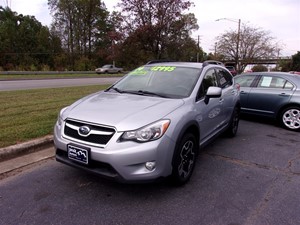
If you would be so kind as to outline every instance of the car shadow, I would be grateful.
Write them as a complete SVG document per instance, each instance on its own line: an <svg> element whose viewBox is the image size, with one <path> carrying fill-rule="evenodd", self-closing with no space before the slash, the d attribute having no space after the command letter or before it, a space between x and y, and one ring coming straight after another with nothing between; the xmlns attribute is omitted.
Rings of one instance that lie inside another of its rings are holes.
<svg viewBox="0 0 300 225"><path fill-rule="evenodd" d="M241 114L241 115L240 119L245 120L251 122L261 123L271 125L273 125L277 127L280 127L280 124L275 119L266 117L246 114Z"/></svg>

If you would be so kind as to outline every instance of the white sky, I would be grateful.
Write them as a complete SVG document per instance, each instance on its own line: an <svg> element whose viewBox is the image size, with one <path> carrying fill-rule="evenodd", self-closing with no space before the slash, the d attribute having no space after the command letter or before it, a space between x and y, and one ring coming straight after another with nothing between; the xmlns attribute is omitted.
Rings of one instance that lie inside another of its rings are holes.
<svg viewBox="0 0 300 225"><path fill-rule="evenodd" d="M270 32L270 35L276 39L281 45L283 50L280 52L281 56L290 56L300 51L300 0L207 0L190 0L195 3L195 7L191 8L191 12L195 14L198 20L199 30L191 36L196 39L200 36L200 45L205 52L213 52L216 37L228 30L237 30L238 26L237 22L226 20L215 21L218 19L227 18L236 21L241 18L241 23L247 24L248 26L261 28L265 31ZM4 6L8 5L11 9L19 14L28 15L32 15L44 25L50 25L51 21L51 17L46 0L0 0L0 5ZM112 11L114 6L121 0L103 0L109 11Z"/></svg>

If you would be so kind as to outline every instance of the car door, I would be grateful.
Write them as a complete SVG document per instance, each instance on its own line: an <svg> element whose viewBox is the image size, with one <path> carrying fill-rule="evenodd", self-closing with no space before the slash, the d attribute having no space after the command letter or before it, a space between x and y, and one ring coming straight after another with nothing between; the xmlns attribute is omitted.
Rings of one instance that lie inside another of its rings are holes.
<svg viewBox="0 0 300 225"><path fill-rule="evenodd" d="M108 73L113 73L114 71L113 65L110 65L108 69Z"/></svg>
<svg viewBox="0 0 300 225"><path fill-rule="evenodd" d="M293 90L294 87L292 83L283 78L277 76L269 75L262 75L259 80L256 86L252 88L248 95L247 106L256 113L268 116L275 116L277 112L281 105L285 104L290 101L290 99L294 91Z"/></svg>
<svg viewBox="0 0 300 225"><path fill-rule="evenodd" d="M219 87L222 88L222 98L221 96L222 104L222 115L221 113L222 119L222 124L227 124L230 120L232 115L233 109L234 106L235 108L235 104L237 97L238 93L238 89L237 88L233 86L233 76L228 72L224 69L220 68L216 68L216 73Z"/></svg>
<svg viewBox="0 0 300 225"><path fill-rule="evenodd" d="M199 89L195 105L196 115L196 119L199 125L200 129L200 143L201 143L217 132L220 128L224 119L223 115L222 108L223 103L222 98L211 98L207 105L204 101L205 95L209 87L213 86L218 88L218 82L215 69L210 69L206 71Z"/></svg>
<svg viewBox="0 0 300 225"><path fill-rule="evenodd" d="M248 101L249 95L251 91L257 80L258 76L252 75L240 75L242 76L235 77L235 82L240 85L240 97L241 109L244 111L251 111L251 110L248 105Z"/></svg>

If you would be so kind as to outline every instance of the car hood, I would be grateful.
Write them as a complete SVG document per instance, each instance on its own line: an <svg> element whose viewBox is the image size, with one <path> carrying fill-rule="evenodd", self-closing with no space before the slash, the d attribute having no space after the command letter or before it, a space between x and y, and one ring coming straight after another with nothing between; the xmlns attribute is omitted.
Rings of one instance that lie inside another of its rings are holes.
<svg viewBox="0 0 300 225"><path fill-rule="evenodd" d="M171 112L185 103L182 99L170 99L147 96L104 92L99 92L79 100L67 108L62 115L63 119L70 118L83 121L115 127L119 131L134 130L149 124L163 118Z"/></svg>

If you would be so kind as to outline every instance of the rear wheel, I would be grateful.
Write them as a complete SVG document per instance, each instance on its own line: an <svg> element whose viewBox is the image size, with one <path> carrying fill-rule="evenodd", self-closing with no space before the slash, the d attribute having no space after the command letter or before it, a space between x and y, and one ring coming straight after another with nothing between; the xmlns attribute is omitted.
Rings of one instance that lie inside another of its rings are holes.
<svg viewBox="0 0 300 225"><path fill-rule="evenodd" d="M193 172L195 166L197 153L198 151L198 144L194 135L190 133L188 133L184 135L175 151L172 164L173 168L171 177L174 184L178 185L182 185L186 183L190 178Z"/></svg>
<svg viewBox="0 0 300 225"><path fill-rule="evenodd" d="M230 122L230 124L226 132L226 135L230 137L234 137L236 135L238 128L240 117L240 109L237 107L235 107L233 112L232 115Z"/></svg>
<svg viewBox="0 0 300 225"><path fill-rule="evenodd" d="M293 107L289 107L285 109L284 109L280 115L280 121L283 127L290 130L299 131L300 129L300 107L296 106L291 106Z"/></svg>

